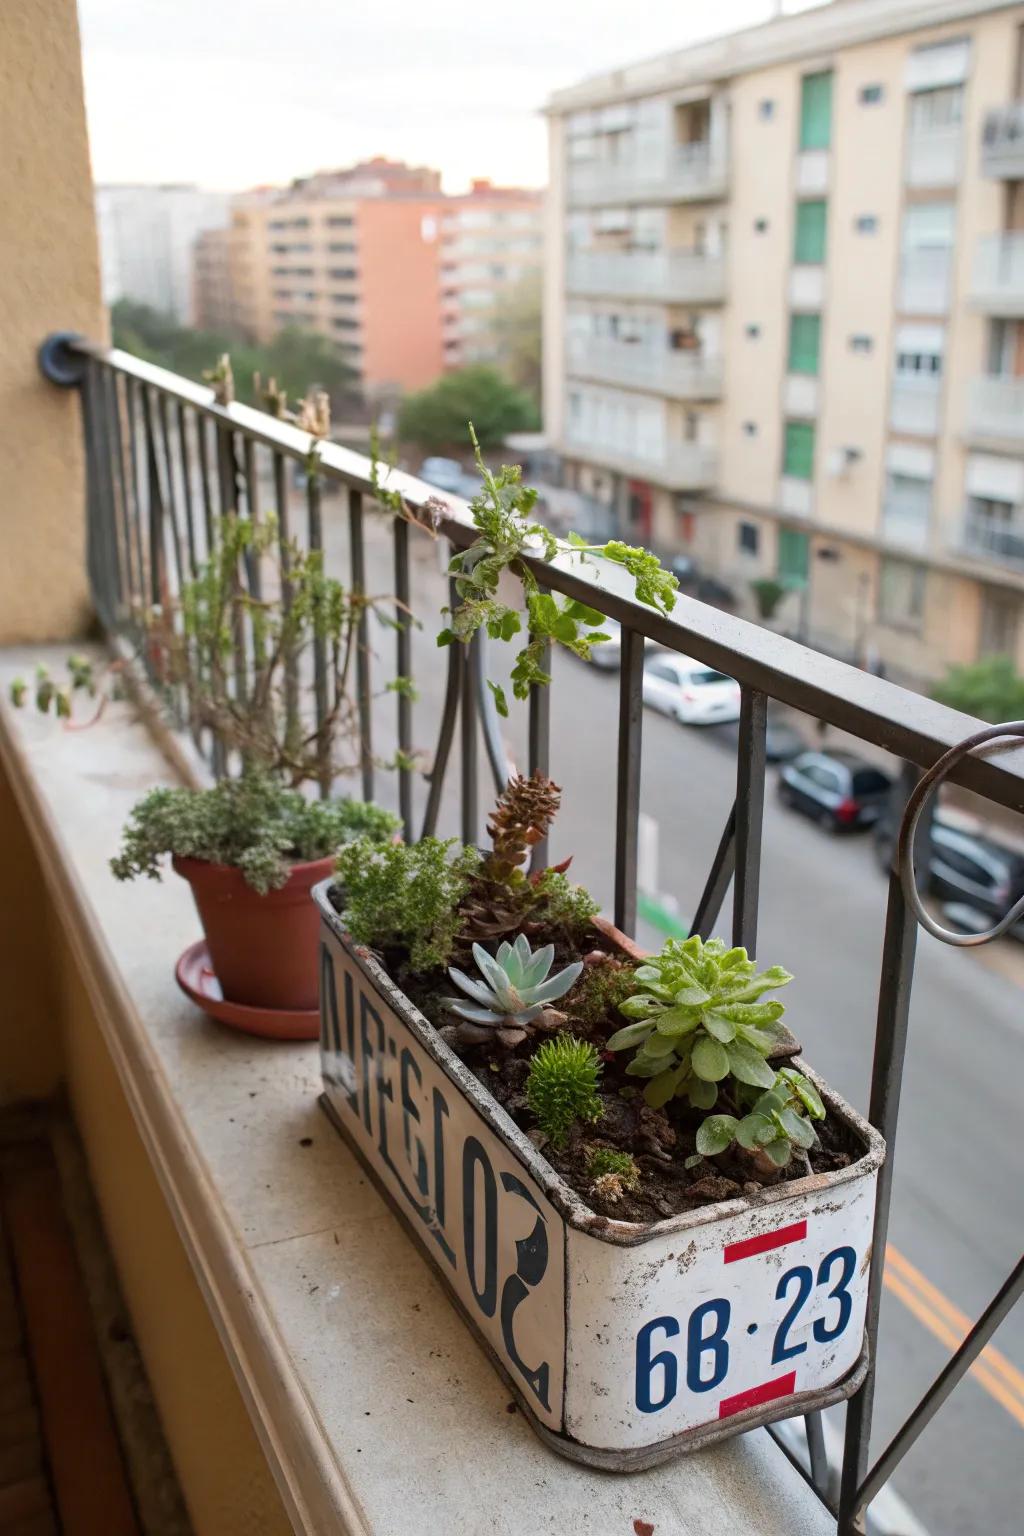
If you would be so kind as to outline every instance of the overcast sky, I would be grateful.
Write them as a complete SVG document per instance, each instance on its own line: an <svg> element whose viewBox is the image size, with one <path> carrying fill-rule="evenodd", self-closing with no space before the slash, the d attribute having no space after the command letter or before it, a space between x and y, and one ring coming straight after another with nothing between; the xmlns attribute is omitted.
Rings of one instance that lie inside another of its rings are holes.
<svg viewBox="0 0 1024 1536"><path fill-rule="evenodd" d="M93 164L96 181L193 181L205 187L232 190L342 164L379 153L441 168L447 190L460 191L474 174L537 186L546 180L545 129L538 111L552 91L590 74L768 18L774 0L505 0L276 0L79 0ZM800 9L807 0L787 0L786 9Z"/></svg>

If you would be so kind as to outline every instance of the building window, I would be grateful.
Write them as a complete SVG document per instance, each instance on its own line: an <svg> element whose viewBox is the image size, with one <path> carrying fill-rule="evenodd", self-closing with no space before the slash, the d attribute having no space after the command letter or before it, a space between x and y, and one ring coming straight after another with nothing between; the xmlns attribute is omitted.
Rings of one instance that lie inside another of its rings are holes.
<svg viewBox="0 0 1024 1536"><path fill-rule="evenodd" d="M884 87L879 84L870 84L860 88L858 95L859 102L863 105L874 105L882 102L884 98Z"/></svg>
<svg viewBox="0 0 1024 1536"><path fill-rule="evenodd" d="M798 421L786 421L784 431L783 475L808 481L813 480L815 441L815 428L813 423Z"/></svg>
<svg viewBox="0 0 1024 1536"><path fill-rule="evenodd" d="M825 200L809 200L797 202L794 247L794 260L797 264L820 265L825 260L827 204Z"/></svg>
<svg viewBox="0 0 1024 1536"><path fill-rule="evenodd" d="M806 587L809 573L809 539L805 533L793 529L781 528L778 537L777 560L777 575L780 582L791 588Z"/></svg>
<svg viewBox="0 0 1024 1536"><path fill-rule="evenodd" d="M770 120L774 118L775 112L775 102L771 99L762 99L758 105L758 115L763 120Z"/></svg>
<svg viewBox="0 0 1024 1536"><path fill-rule="evenodd" d="M745 332L746 336L750 339L756 339L761 335L760 326L757 324L747 324Z"/></svg>
<svg viewBox="0 0 1024 1536"><path fill-rule="evenodd" d="M760 543L760 531L757 525L749 522L739 522L737 540L739 550L743 553L756 557L759 553Z"/></svg>
<svg viewBox="0 0 1024 1536"><path fill-rule="evenodd" d="M338 254L346 254L355 252L357 246L352 242L344 241L342 242L332 242L328 244L328 252Z"/></svg>
<svg viewBox="0 0 1024 1536"><path fill-rule="evenodd" d="M878 611L879 622L893 627L917 630L921 627L924 610L926 573L924 566L905 560L883 556L879 566Z"/></svg>
<svg viewBox="0 0 1024 1536"><path fill-rule="evenodd" d="M958 126L962 122L964 90L963 85L953 85L935 89L916 91L910 96L909 130L912 135L929 133Z"/></svg>
<svg viewBox="0 0 1024 1536"><path fill-rule="evenodd" d="M353 226L355 219L351 216L346 216L334 215L327 218L326 223L329 228L348 228Z"/></svg>
<svg viewBox="0 0 1024 1536"><path fill-rule="evenodd" d="M991 589L983 589L979 644L980 656L1004 655L1016 659L1020 618L1020 599L1016 595Z"/></svg>
<svg viewBox="0 0 1024 1536"><path fill-rule="evenodd" d="M830 145L832 93L832 74L830 71L803 76L801 83L800 147L802 151L827 149Z"/></svg>
<svg viewBox="0 0 1024 1536"><path fill-rule="evenodd" d="M791 374L817 375L819 370L820 333L821 317L816 314L792 314L790 320L788 370Z"/></svg>
<svg viewBox="0 0 1024 1536"><path fill-rule="evenodd" d="M869 335L861 334L852 334L849 338L849 349L853 352L862 353L870 353L873 349L873 340Z"/></svg>
<svg viewBox="0 0 1024 1536"><path fill-rule="evenodd" d="M769 226L767 218L759 218L754 221L754 231L759 234L762 234L767 232Z"/></svg>
<svg viewBox="0 0 1024 1536"><path fill-rule="evenodd" d="M757 435L757 424L753 421L745 421L743 424L742 429L745 435L752 437Z"/></svg>
<svg viewBox="0 0 1024 1536"><path fill-rule="evenodd" d="M877 232L878 226L878 220L876 216L872 215L861 215L856 218L854 225L855 229L858 234L872 234Z"/></svg>

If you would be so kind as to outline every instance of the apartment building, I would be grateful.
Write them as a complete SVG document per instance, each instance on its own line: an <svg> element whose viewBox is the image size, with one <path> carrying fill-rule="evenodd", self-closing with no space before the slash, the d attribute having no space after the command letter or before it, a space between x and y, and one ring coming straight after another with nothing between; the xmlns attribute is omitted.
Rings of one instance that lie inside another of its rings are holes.
<svg viewBox="0 0 1024 1536"><path fill-rule="evenodd" d="M197 300L206 325L266 341L285 326L295 326L328 336L351 365L370 398L423 388L451 367L499 355L501 342L494 323L504 294L514 290L527 267L539 274L544 254L540 194L478 183L463 197L445 197L437 171L376 158L345 170L317 173L284 189L260 188L234 199L229 230L200 243L196 255Z"/></svg>
<svg viewBox="0 0 1024 1536"><path fill-rule="evenodd" d="M445 366L451 368L473 363L504 364L509 336L507 327L529 322L534 287L539 308L544 241L542 195L535 190L495 187L488 179L474 180L468 193L446 199L442 210L441 285L443 338Z"/></svg>
<svg viewBox="0 0 1024 1536"><path fill-rule="evenodd" d="M193 290L194 246L204 231L222 228L229 220L230 194L203 190L191 185L100 185L95 192L103 298L108 306L123 298L150 307L182 323L194 323Z"/></svg>
<svg viewBox="0 0 1024 1536"><path fill-rule="evenodd" d="M778 621L821 647L861 660L880 659L895 676L926 684L953 663L1002 652L1024 658L1024 6L949 0L837 0L831 4L602 76L558 94L550 105L551 211L545 296L546 392L549 431L565 457L568 482L612 505L623 532L668 551L685 551L732 586L742 610L753 611L751 581L776 577L788 588Z"/></svg>

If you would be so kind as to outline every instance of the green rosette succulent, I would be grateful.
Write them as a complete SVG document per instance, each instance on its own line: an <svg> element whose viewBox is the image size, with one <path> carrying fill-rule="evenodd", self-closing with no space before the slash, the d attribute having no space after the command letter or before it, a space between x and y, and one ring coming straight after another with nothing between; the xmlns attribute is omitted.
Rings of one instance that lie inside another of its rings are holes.
<svg viewBox="0 0 1024 1536"><path fill-rule="evenodd" d="M632 1021L609 1038L607 1048L616 1051L636 1046L636 1053L625 1069L628 1075L649 1079L643 1093L648 1104L658 1109L677 1096L685 1096L694 1108L712 1110L718 1098L718 1084L730 1077L742 1084L768 1091L775 1086L776 1074L766 1059L781 1035L782 1002L761 1000L764 994L788 984L793 975L777 964L759 973L744 947L727 948L722 940L693 937L669 940L662 951L633 971L636 992L619 1005L621 1013Z"/></svg>

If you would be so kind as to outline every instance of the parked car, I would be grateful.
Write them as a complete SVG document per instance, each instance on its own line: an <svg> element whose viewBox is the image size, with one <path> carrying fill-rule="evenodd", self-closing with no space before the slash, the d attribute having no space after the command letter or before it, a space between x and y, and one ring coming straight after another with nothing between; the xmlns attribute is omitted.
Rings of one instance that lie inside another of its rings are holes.
<svg viewBox="0 0 1024 1536"><path fill-rule="evenodd" d="M463 479L463 469L457 461L442 456L431 456L424 460L419 472L419 477L436 488L454 494L461 494L461 486Z"/></svg>
<svg viewBox="0 0 1024 1536"><path fill-rule="evenodd" d="M938 813L932 821L927 879L919 877L929 892L944 901L965 904L986 917L985 927L999 919L1024 893L1024 856L989 837L964 829ZM898 821L895 808L887 808L880 817L873 834L880 867L886 871L890 868Z"/></svg>
<svg viewBox="0 0 1024 1536"><path fill-rule="evenodd" d="M817 752L809 751L782 766L779 777L778 796L783 803L808 815L833 831L868 826L877 821L885 806L892 788L892 778L876 767L851 753L840 751Z"/></svg>
<svg viewBox="0 0 1024 1536"><path fill-rule="evenodd" d="M713 724L738 720L740 711L740 686L734 679L694 659L668 652L659 652L645 658L643 676L643 700L685 724Z"/></svg>
<svg viewBox="0 0 1024 1536"><path fill-rule="evenodd" d="M601 670L618 670L621 664L621 627L616 620L604 618L600 626L600 632L607 634L609 640L594 645L591 651L590 662Z"/></svg>

